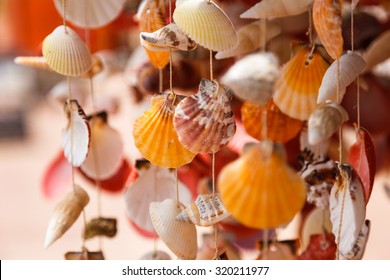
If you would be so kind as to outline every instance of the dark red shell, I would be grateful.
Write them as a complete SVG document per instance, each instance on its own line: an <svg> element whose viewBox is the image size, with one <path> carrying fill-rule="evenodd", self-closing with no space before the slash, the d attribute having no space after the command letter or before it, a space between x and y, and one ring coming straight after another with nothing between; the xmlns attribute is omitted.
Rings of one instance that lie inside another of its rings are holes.
<svg viewBox="0 0 390 280"><path fill-rule="evenodd" d="M331 232L326 234L316 234L310 236L310 242L306 250L300 255L298 257L299 260L334 260L336 256L336 250L337 248L334 235Z"/></svg>

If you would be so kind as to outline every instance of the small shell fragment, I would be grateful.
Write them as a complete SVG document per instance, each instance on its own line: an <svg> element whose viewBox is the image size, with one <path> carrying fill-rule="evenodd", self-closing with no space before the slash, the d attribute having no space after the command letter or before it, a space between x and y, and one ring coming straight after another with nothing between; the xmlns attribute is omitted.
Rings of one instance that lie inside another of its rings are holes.
<svg viewBox="0 0 390 280"><path fill-rule="evenodd" d="M98 218L92 219L92 220L88 222L84 230L84 237L85 239L89 239L98 236L113 237L117 234L117 229L116 225L117 223L116 219L112 218L106 218L100 217Z"/></svg>
<svg viewBox="0 0 390 280"><path fill-rule="evenodd" d="M83 247L81 252L67 252L64 256L65 260L103 260L105 259L102 251L92 251L94 252L89 251L84 247Z"/></svg>

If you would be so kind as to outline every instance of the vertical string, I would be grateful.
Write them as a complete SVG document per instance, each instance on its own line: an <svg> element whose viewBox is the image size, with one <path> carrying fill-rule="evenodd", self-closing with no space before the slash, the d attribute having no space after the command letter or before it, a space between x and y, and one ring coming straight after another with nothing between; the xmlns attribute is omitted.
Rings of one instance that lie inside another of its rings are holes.
<svg viewBox="0 0 390 280"><path fill-rule="evenodd" d="M63 22L64 28L66 33L68 33L67 31L66 16L66 11L67 5L66 0L62 0L63 14Z"/></svg>
<svg viewBox="0 0 390 280"><path fill-rule="evenodd" d="M159 68L159 93L162 93L163 91L163 69L161 68Z"/></svg>
<svg viewBox="0 0 390 280"><path fill-rule="evenodd" d="M268 259L268 253L269 245L268 247L269 239L269 233L268 229L264 229L263 232L263 247L262 251L263 259L266 260Z"/></svg>
<svg viewBox="0 0 390 280"><path fill-rule="evenodd" d="M267 26L266 24L267 22L265 18L263 19L261 19L261 39L262 45L261 52L265 52L266 50L266 32Z"/></svg>
<svg viewBox="0 0 390 280"><path fill-rule="evenodd" d="M180 208L179 192L178 181L178 172L176 167L175 169L175 179L176 189L176 193L177 207Z"/></svg>
<svg viewBox="0 0 390 280"><path fill-rule="evenodd" d="M213 81L213 54L211 49L210 52L210 80Z"/></svg>
<svg viewBox="0 0 390 280"><path fill-rule="evenodd" d="M312 7L310 7L309 12L309 30L308 28L309 42L311 48L313 45L313 28L312 11Z"/></svg>

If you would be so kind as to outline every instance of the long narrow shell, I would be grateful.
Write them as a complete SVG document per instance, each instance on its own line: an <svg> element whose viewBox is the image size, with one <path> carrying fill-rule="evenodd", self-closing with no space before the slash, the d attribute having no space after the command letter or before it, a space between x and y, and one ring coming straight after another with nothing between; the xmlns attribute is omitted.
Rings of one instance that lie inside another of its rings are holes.
<svg viewBox="0 0 390 280"><path fill-rule="evenodd" d="M367 71L371 69L378 64L384 61L390 57L390 30L383 33L370 44L363 56L367 64L365 71Z"/></svg>
<svg viewBox="0 0 390 280"><path fill-rule="evenodd" d="M171 49L177 50L190 51L194 50L198 45L193 41L174 23L171 23L153 32L154 33L142 32L140 33L141 45L148 49L152 51L168 51Z"/></svg>
<svg viewBox="0 0 390 280"><path fill-rule="evenodd" d="M153 225L158 235L168 248L178 257L185 260L192 260L196 258L197 250L197 239L196 228L194 224L183 223L175 219L181 211L180 207L184 207L181 203L179 208L177 200L167 199L162 202L154 202L150 204L150 214Z"/></svg>
<svg viewBox="0 0 390 280"><path fill-rule="evenodd" d="M326 101L327 100L331 100L338 103L341 103L347 86L351 84L362 72L366 66L366 63L362 57L356 53L349 51L347 53L341 56L339 60L333 62L326 72L323 78L318 97L317 102L318 104ZM339 100L337 100L337 89L339 86Z"/></svg>
<svg viewBox="0 0 390 280"><path fill-rule="evenodd" d="M239 60L225 73L221 79L221 82L232 88L234 92L234 95L243 100L261 104L266 104L273 94L274 92L275 83L280 74L278 58L272 53L267 52L267 53L250 54Z"/></svg>
<svg viewBox="0 0 390 280"><path fill-rule="evenodd" d="M342 164L342 176L340 176L338 180L332 188L330 199L330 208L332 227L332 231L336 238L336 242L337 244L340 237L340 242L338 245L340 255L346 255L352 250L356 242L365 220L366 212L365 197L362 183L355 170L350 165Z"/></svg>
<svg viewBox="0 0 390 280"><path fill-rule="evenodd" d="M64 151L64 154L67 159L73 166L78 167L84 162L87 156L89 147L91 134L89 124L86 116L83 110L76 100L71 100L65 102L65 110L68 120L67 128L63 130L62 135L62 143Z"/></svg>
<svg viewBox="0 0 390 280"><path fill-rule="evenodd" d="M135 144L138 149L145 158L155 165L163 167L175 168L188 163L195 157L195 154L186 149L180 142L174 127L173 120L175 107L177 104L178 100L168 93L154 97L151 102L152 108L147 111L135 121L133 133Z"/></svg>
<svg viewBox="0 0 390 280"><path fill-rule="evenodd" d="M370 220L366 220L363 224L361 231L360 231L355 244L354 245L351 251L344 255L344 254L340 253L340 259L343 260L343 259L350 260L361 260L364 254L370 232L371 224Z"/></svg>
<svg viewBox="0 0 390 280"><path fill-rule="evenodd" d="M277 227L291 221L295 215L300 211L304 204L305 200L305 186L303 181L300 177L292 168L288 166L284 157L284 149L280 144L265 142L260 144L252 144L245 148L242 156L237 160L227 165L221 172L218 179L218 188L226 208L239 222L249 227L261 229Z"/></svg>
<svg viewBox="0 0 390 280"><path fill-rule="evenodd" d="M103 113L91 117L90 123L91 127L91 136L90 149L87 157L81 166L82 171L89 177L93 179L102 180L107 179L114 175L120 168L122 164L123 154L123 143L122 138L119 132L113 128L110 127L107 122L107 115Z"/></svg>
<svg viewBox="0 0 390 280"><path fill-rule="evenodd" d="M14 59L14 61L15 63L20 65L32 67L38 69L52 71L45 58L46 57L40 56L19 56Z"/></svg>
<svg viewBox="0 0 390 280"><path fill-rule="evenodd" d="M120 13L124 7L126 0L59 0L55 0L54 2L57 9L60 14L63 15L66 9L66 19L68 20L73 24L78 27L89 29L94 28L99 28L104 26L108 24L121 14ZM66 3L64 8L63 4L64 1Z"/></svg>
<svg viewBox="0 0 390 280"><path fill-rule="evenodd" d="M92 57L85 43L81 39L75 31L68 27L62 25L57 27L54 31L45 38L42 45L42 53L51 69L60 74L67 76L80 76L87 73L92 66Z"/></svg>
<svg viewBox="0 0 390 280"><path fill-rule="evenodd" d="M89 201L89 197L87 193L79 186L75 185L73 190L66 195L56 206L53 212L49 221L46 233L44 245L46 249L54 242L62 236L73 224L77 219L82 211Z"/></svg>
<svg viewBox="0 0 390 280"><path fill-rule="evenodd" d="M289 0L263 0L259 3L258 3L245 12L239 17L244 18L272 18L283 17L301 14L302 13L308 11L311 7L313 0L297 0L293 1Z"/></svg>
<svg viewBox="0 0 390 280"><path fill-rule="evenodd" d="M333 59L338 59L341 55L343 50L342 23L342 17L341 13L342 5L342 0L314 0L313 9L313 22L318 35L322 43L329 54Z"/></svg>
<svg viewBox="0 0 390 280"><path fill-rule="evenodd" d="M185 0L178 3L173 14L173 18L177 25L194 41L206 48L215 51L224 51L236 47L238 43L238 37L233 25L227 16L213 1L205 0Z"/></svg>
<svg viewBox="0 0 390 280"><path fill-rule="evenodd" d="M189 150L194 153L215 153L227 145L234 135L236 129L234 116L230 104L233 94L232 90L218 82L202 79L199 86L199 90L196 94L183 99L176 108L174 118L174 125L181 143Z"/></svg>
<svg viewBox="0 0 390 280"><path fill-rule="evenodd" d="M306 48L302 48L287 64L285 64L275 86L274 100L275 104L279 107L282 112L291 117L301 120L307 120L316 107L317 103L318 92L324 75L329 65L317 50L311 55L310 49Z"/></svg>
<svg viewBox="0 0 390 280"><path fill-rule="evenodd" d="M222 59L239 55L242 55L253 51L263 46L270 40L280 34L281 29L278 25L271 23L267 23L266 27L266 31L265 37L261 36L262 29L262 24L261 20L247 24L238 31L238 38L239 42L236 47L228 50L218 52L215 56L216 59Z"/></svg>
<svg viewBox="0 0 390 280"><path fill-rule="evenodd" d="M344 122L348 120L348 114L344 108L340 105L336 103L330 101L325 104L320 105L310 116L308 123L308 138L309 144L314 145L318 144L324 141L334 134Z"/></svg>

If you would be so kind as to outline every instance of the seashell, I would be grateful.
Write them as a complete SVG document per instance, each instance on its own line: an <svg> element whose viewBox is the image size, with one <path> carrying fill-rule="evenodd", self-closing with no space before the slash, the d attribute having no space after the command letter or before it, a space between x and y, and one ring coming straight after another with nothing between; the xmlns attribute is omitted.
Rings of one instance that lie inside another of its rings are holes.
<svg viewBox="0 0 390 280"><path fill-rule="evenodd" d="M370 220L366 220L363 224L361 231L360 231L355 244L350 252L349 252L345 255L340 252L340 259L343 260L361 260L363 257L367 243L369 236L370 232L371 224Z"/></svg>
<svg viewBox="0 0 390 280"><path fill-rule="evenodd" d="M90 139L91 135L89 124L86 116L83 110L76 100L72 99L65 102L64 108L67 116L68 122L67 127L63 130L62 135L62 143L64 151L64 154L67 159L73 166L78 167L84 162L87 156L90 143Z"/></svg>
<svg viewBox="0 0 390 280"><path fill-rule="evenodd" d="M356 141L351 147L349 151L348 161L351 165L357 172L363 184L365 193L366 203L367 204L370 198L374 183L375 176L376 170L376 156L374 144L372 139L368 131L362 127L356 130Z"/></svg>
<svg viewBox="0 0 390 280"><path fill-rule="evenodd" d="M251 136L260 141L269 139L273 141L283 143L287 142L296 136L301 129L302 125L301 121L291 118L280 111L271 99L266 105L257 105L245 102L241 108L242 120L245 129ZM266 122L266 128L263 127L263 114Z"/></svg>
<svg viewBox="0 0 390 280"><path fill-rule="evenodd" d="M263 0L258 3L239 16L242 18L275 18L296 15L303 13L307 11L311 8L311 4L313 3L313 0L298 0L293 2L290 0Z"/></svg>
<svg viewBox="0 0 390 280"><path fill-rule="evenodd" d="M104 69L104 67L102 59L99 57L94 55L93 57L92 55L92 64L90 70L85 74L80 77L88 79L92 78L101 73Z"/></svg>
<svg viewBox="0 0 390 280"><path fill-rule="evenodd" d="M213 258L212 260L229 260L228 256L227 256L226 252L216 252L216 254Z"/></svg>
<svg viewBox="0 0 390 280"><path fill-rule="evenodd" d="M278 25L271 23L266 23L265 38L261 37L262 28L262 24L261 19L243 26L238 32L238 45L234 48L223 51L218 52L215 56L216 59L222 59L239 55L242 55L254 51L259 48L265 45L269 41L281 33L281 29Z"/></svg>
<svg viewBox="0 0 390 280"><path fill-rule="evenodd" d="M263 53L251 54L237 61L229 69L221 78L221 82L231 88L236 96L242 100L262 104L266 104L274 93L275 83L280 74L278 58L272 53L266 52L268 53L261 52Z"/></svg>
<svg viewBox="0 0 390 280"><path fill-rule="evenodd" d="M195 259L197 251L197 243L196 228L194 224L183 223L175 219L181 211L181 207L185 207L182 204L175 200L171 199L167 199L161 202L154 202L150 204L150 214L154 228L161 239L165 244L178 258L191 260Z"/></svg>
<svg viewBox="0 0 390 280"><path fill-rule="evenodd" d="M333 62L326 72L323 78L322 83L319 90L319 94L317 100L318 104L326 101L327 100L331 100L338 103L341 103L347 86L351 84L362 72L365 68L366 64L363 58L359 54L349 51L340 57L339 60ZM339 86L339 100L337 100L337 89Z"/></svg>
<svg viewBox="0 0 390 280"><path fill-rule="evenodd" d="M150 220L149 207L150 203L167 199L176 196L176 188L174 172L168 169L155 166L146 161L137 161L138 178L125 190L125 199L127 215L133 223L140 228L149 232L154 232L154 228L151 219ZM189 190L179 181L178 184L180 197L181 201L187 203L191 201L192 196Z"/></svg>
<svg viewBox="0 0 390 280"><path fill-rule="evenodd" d="M65 257L65 260L104 260L104 256L102 251L96 251L92 252L88 251L85 247L83 247L81 252L67 252L64 257Z"/></svg>
<svg viewBox="0 0 390 280"><path fill-rule="evenodd" d="M230 216L230 215L223 204L220 198L219 194L200 194L194 202L190 203L177 217L177 220L183 222L192 223L199 226L209 226L217 223L226 218Z"/></svg>
<svg viewBox="0 0 390 280"><path fill-rule="evenodd" d="M213 51L224 51L236 47L238 43L238 37L233 25L228 17L217 4L210 0L183 0L181 1L177 1L175 10L173 14L173 18L177 25L194 41L204 47Z"/></svg>
<svg viewBox="0 0 390 280"><path fill-rule="evenodd" d="M354 9L355 9L359 1L360 0L351 0L351 8Z"/></svg>
<svg viewBox="0 0 390 280"><path fill-rule="evenodd" d="M344 122L348 120L348 114L342 106L336 103L330 101L325 104L320 105L310 116L308 123L308 138L309 144L314 145L318 144L324 141L333 135L339 128Z"/></svg>
<svg viewBox="0 0 390 280"><path fill-rule="evenodd" d="M312 240L311 240L313 235L322 235L330 233L332 236L332 224L330 220L330 213L329 208L325 210L317 207L310 212L306 218L303 223L300 239L301 251L305 251L309 247ZM334 244L334 237L333 242Z"/></svg>
<svg viewBox="0 0 390 280"><path fill-rule="evenodd" d="M332 58L336 60L341 56L343 49L342 24L342 15L341 11L342 7L342 0L314 0L313 9L313 20L314 26L320 39L326 50Z"/></svg>
<svg viewBox="0 0 390 280"><path fill-rule="evenodd" d="M54 31L45 38L42 45L42 53L51 69L60 74L67 76L80 76L85 74L92 68L92 60L91 55L87 47L75 31L68 27L62 25L57 27Z"/></svg>
<svg viewBox="0 0 390 280"><path fill-rule="evenodd" d="M306 121L317 106L317 98L322 79L329 65L317 49L312 54L310 49L306 48L302 48L289 62L285 64L275 86L275 92L273 98L275 103L283 113L293 118Z"/></svg>
<svg viewBox="0 0 390 280"><path fill-rule="evenodd" d="M218 254L216 257L216 253L215 242L216 242L214 233L204 233L202 236L202 244L199 249L197 255L196 260L207 260L216 259L217 256L219 259L223 259L226 256L227 259L234 260L240 260L239 251L233 242L235 241L233 237L230 232L218 231L217 246Z"/></svg>
<svg viewBox="0 0 390 280"><path fill-rule="evenodd" d="M77 219L82 211L89 201L89 195L80 187L74 184L74 189L65 196L56 206L53 212L49 221L47 229L45 238L44 247L47 248L64 234L73 224Z"/></svg>
<svg viewBox="0 0 390 280"><path fill-rule="evenodd" d="M170 255L163 251L157 250L158 251L149 252L144 255L139 259L141 260L171 260L171 259Z"/></svg>
<svg viewBox="0 0 390 280"><path fill-rule="evenodd" d="M95 0L91 1L85 0L66 0L65 5L63 0L56 0L54 1L57 11L73 24L78 27L86 29L93 29L102 27L108 24L118 17L124 7L126 0Z"/></svg>
<svg viewBox="0 0 390 280"><path fill-rule="evenodd" d="M310 242L308 246L304 252L298 256L298 260L333 260L335 259L337 247L335 243L335 236L331 233L326 234L315 234L310 236Z"/></svg>
<svg viewBox="0 0 390 280"><path fill-rule="evenodd" d="M60 107L64 109L64 103L68 100L69 96L69 85L66 79L59 82L52 87L48 93L51 102L52 99L54 104L62 106ZM71 97L76 100L81 107L85 107L87 104L87 97L89 94L89 90L83 81L78 79L71 82Z"/></svg>
<svg viewBox="0 0 390 280"><path fill-rule="evenodd" d="M222 201L227 209L239 222L252 228L263 229L276 227L287 223L292 220L296 213L300 211L304 204L305 200L305 186L303 181L300 177L292 168L287 165L284 153L284 149L281 144L266 142L248 145L244 149L243 153L239 159L227 165L221 172L218 179L218 188L220 192Z"/></svg>
<svg viewBox="0 0 390 280"><path fill-rule="evenodd" d="M247 133L243 126L242 122L238 119L236 119L236 132L232 139L229 143L227 147L233 151L237 154L241 154L243 149L246 144L251 143L257 143L258 141Z"/></svg>
<svg viewBox="0 0 390 280"><path fill-rule="evenodd" d="M260 251L260 253L256 259L257 260L292 260L296 259L296 252L297 242L296 240L276 241L271 241L267 243L266 247L263 240L262 240L257 243L257 246Z"/></svg>
<svg viewBox="0 0 390 280"><path fill-rule="evenodd" d="M89 177L96 180L105 180L115 175L122 165L123 153L123 143L122 138L119 132L108 125L107 120L107 115L104 111L103 112L90 116L91 136L90 149L87 157L81 166L81 170Z"/></svg>
<svg viewBox="0 0 390 280"><path fill-rule="evenodd" d="M202 79L200 83L198 93L184 99L178 104L176 108L173 122L180 141L187 149L194 153L215 153L227 145L234 135L235 131L235 119L230 104L233 94L231 89L215 81L210 81L206 79Z"/></svg>
<svg viewBox="0 0 390 280"><path fill-rule="evenodd" d="M373 67L389 58L390 58L390 31L386 31L376 38L369 46L366 51L363 55L363 57L367 64L365 70L366 71L370 71Z"/></svg>
<svg viewBox="0 0 390 280"><path fill-rule="evenodd" d="M98 218L92 219L92 220L88 222L84 230L84 239L89 239L98 236L113 237L116 235L117 231L117 225L116 227L117 222L116 219L112 218L106 218L100 217Z"/></svg>
<svg viewBox="0 0 390 280"><path fill-rule="evenodd" d="M195 154L186 149L180 142L174 127L173 121L175 108L178 102L178 97L168 93L166 93L161 95L153 97L151 102L152 108L147 111L135 121L133 133L135 144L142 155L153 164L162 167L175 168L188 163L194 158Z"/></svg>
<svg viewBox="0 0 390 280"><path fill-rule="evenodd" d="M340 173L335 184L332 188L330 198L330 210L332 226L332 232L336 237L336 241L340 255L346 255L352 250L356 242L365 220L366 212L364 189L361 181L355 170L350 166L342 163Z"/></svg>
<svg viewBox="0 0 390 280"><path fill-rule="evenodd" d="M177 50L190 51L194 50L198 45L193 41L174 23L171 23L163 27L152 33L145 32L141 32L140 35L141 44L147 49L151 51L168 51L171 49Z"/></svg>
<svg viewBox="0 0 390 280"><path fill-rule="evenodd" d="M37 69L44 70L52 71L45 58L46 57L36 56L19 56L14 59L14 61L15 63L20 65L32 67Z"/></svg>

